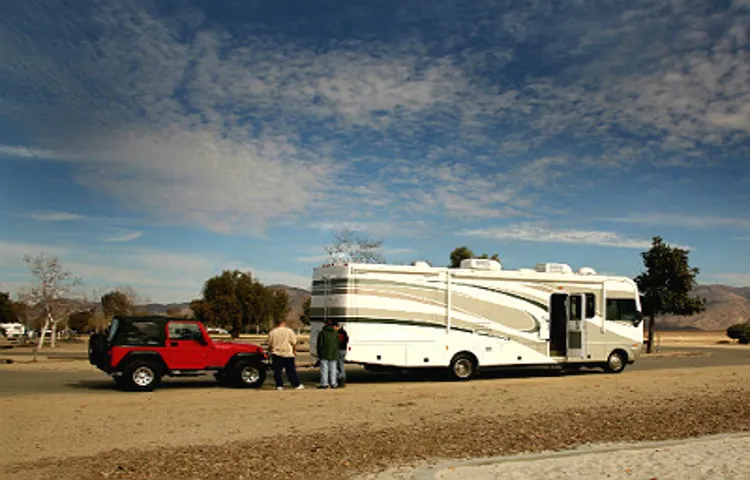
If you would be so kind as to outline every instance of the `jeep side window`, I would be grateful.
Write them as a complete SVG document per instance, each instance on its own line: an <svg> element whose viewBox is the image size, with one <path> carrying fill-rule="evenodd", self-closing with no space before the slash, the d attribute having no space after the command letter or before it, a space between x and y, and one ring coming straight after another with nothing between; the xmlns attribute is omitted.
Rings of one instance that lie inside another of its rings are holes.
<svg viewBox="0 0 750 480"><path fill-rule="evenodd" d="M128 345L159 345L163 336L160 332L161 329L158 323L145 321L139 322L125 322L118 329L122 329L122 333L115 333L119 339L119 344Z"/></svg>
<svg viewBox="0 0 750 480"><path fill-rule="evenodd" d="M170 340L201 340L203 336L201 331L197 324L193 323L175 322L169 324L169 334Z"/></svg>

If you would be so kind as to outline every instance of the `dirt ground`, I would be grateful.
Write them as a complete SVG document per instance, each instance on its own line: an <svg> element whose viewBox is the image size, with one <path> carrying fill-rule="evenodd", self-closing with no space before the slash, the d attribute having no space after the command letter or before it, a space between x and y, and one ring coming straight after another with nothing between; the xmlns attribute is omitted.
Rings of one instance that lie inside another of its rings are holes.
<svg viewBox="0 0 750 480"><path fill-rule="evenodd" d="M659 332L654 336L656 340L654 345L671 346L720 346L724 348L747 348L747 345L739 345L736 340L729 339L726 335L725 331L665 331Z"/></svg>
<svg viewBox="0 0 750 480"><path fill-rule="evenodd" d="M3 421L0 465L6 478L341 478L400 465L445 459L564 448L570 445L598 441L659 439L750 429L750 366L630 372L619 375L587 374L571 376L490 380L462 383L449 382L353 384L342 390L254 391L224 389L176 389L144 394L30 395L0 399ZM268 465L280 448L290 452L276 470ZM650 415L655 415L655 424L649 424Z"/></svg>
<svg viewBox="0 0 750 480"><path fill-rule="evenodd" d="M750 430L750 365L626 372L618 376L593 373L579 375L489 379L470 382L385 382L350 384L344 389L291 391L188 388L165 389L146 394L92 391L84 394L26 394L0 398L0 477L9 479L194 478L291 478L324 479L348 478L401 466L423 465L442 460L561 449L594 442L654 440ZM35 364L20 354L15 365L0 365L0 375L4 369L28 371L86 371L92 368L86 361L45 359ZM678 332L662 335L662 345L715 346L724 338L718 333ZM59 348L56 352L85 351L85 344Z"/></svg>

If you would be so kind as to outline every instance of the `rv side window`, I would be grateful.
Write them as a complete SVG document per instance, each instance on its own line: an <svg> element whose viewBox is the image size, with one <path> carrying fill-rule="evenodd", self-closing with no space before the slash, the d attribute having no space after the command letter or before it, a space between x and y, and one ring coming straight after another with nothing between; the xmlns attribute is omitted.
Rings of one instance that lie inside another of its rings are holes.
<svg viewBox="0 0 750 480"><path fill-rule="evenodd" d="M592 293L585 293L586 303L586 318L594 318L596 313L596 295Z"/></svg>
<svg viewBox="0 0 750 480"><path fill-rule="evenodd" d="M634 299L607 299L606 304L606 319L613 321L635 321L637 318L636 304Z"/></svg>
<svg viewBox="0 0 750 480"><path fill-rule="evenodd" d="M581 303L582 298L577 295L569 297L570 305L570 314L569 316L570 320L582 320L581 310L582 302Z"/></svg>

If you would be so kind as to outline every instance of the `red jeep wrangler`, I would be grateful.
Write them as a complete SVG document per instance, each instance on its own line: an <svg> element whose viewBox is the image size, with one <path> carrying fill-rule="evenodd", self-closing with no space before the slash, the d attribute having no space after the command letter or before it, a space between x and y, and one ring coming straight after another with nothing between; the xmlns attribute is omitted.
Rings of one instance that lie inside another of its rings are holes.
<svg viewBox="0 0 750 480"><path fill-rule="evenodd" d="M158 386L163 376L196 376L212 373L221 384L241 387L260 387L265 380L267 371L267 355L261 346L229 342L213 341L200 321L157 316L115 317L106 332L93 334L89 341L89 362L112 376L120 388L137 391L150 391Z"/></svg>

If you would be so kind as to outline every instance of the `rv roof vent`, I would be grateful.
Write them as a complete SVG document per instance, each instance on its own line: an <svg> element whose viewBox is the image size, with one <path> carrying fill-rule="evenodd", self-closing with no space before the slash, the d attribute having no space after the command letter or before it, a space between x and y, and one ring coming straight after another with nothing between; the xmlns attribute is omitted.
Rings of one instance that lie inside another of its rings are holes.
<svg viewBox="0 0 750 480"><path fill-rule="evenodd" d="M531 273L535 273L535 271L534 269L524 268L519 268L517 272L527 274Z"/></svg>
<svg viewBox="0 0 750 480"><path fill-rule="evenodd" d="M429 268L430 266L430 264L428 262L419 260L413 263L413 266L421 268Z"/></svg>
<svg viewBox="0 0 750 480"><path fill-rule="evenodd" d="M488 259L465 259L461 261L460 268L462 269L485 270L501 270L502 267L499 261Z"/></svg>
<svg viewBox="0 0 750 480"><path fill-rule="evenodd" d="M572 268L568 264L552 263L540 263L535 266L535 271L543 273L553 273L568 274L573 272Z"/></svg>
<svg viewBox="0 0 750 480"><path fill-rule="evenodd" d="M593 268L589 267L581 267L578 271L579 276L580 275L596 275L597 273Z"/></svg>

